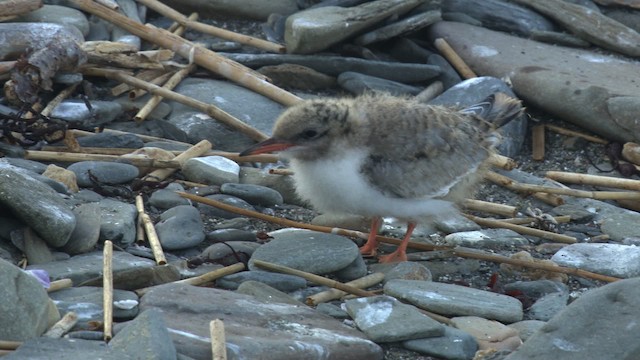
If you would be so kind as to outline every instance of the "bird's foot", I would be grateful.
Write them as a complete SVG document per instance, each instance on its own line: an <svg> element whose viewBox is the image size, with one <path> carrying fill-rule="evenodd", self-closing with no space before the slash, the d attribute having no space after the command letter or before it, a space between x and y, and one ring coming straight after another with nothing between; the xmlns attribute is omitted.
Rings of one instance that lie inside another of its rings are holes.
<svg viewBox="0 0 640 360"><path fill-rule="evenodd" d="M359 248L361 255L365 257L374 257L377 255L377 251L376 247L368 246L365 243L365 245Z"/></svg>
<svg viewBox="0 0 640 360"><path fill-rule="evenodd" d="M378 257L378 262L381 263L390 263L408 261L407 256L405 251L400 251L396 250L396 251L390 254Z"/></svg>

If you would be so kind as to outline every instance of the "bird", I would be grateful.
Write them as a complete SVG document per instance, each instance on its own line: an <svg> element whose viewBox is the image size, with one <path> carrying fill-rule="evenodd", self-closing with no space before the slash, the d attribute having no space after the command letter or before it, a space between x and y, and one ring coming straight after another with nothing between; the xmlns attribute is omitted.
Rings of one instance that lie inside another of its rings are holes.
<svg viewBox="0 0 640 360"><path fill-rule="evenodd" d="M371 229L366 243L359 249L363 256L376 257L378 244L376 237L383 217L392 217L408 222L407 230L398 248L393 253L377 258L380 263L407 261L406 250L416 224L428 217L445 216L454 212L463 200L473 194L488 167L488 161L500 139L497 129L523 113L522 101L498 91L477 104L464 108L425 104L412 98L378 94L366 94L353 97L324 98L305 100L286 109L275 122L271 137L242 151L239 156L276 152L289 161L297 194L312 205L317 211L360 215L371 218Z"/></svg>

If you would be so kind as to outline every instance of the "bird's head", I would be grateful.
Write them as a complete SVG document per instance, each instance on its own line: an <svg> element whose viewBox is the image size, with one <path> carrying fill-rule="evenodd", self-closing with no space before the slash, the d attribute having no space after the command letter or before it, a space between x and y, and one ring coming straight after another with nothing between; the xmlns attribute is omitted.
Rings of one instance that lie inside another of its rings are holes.
<svg viewBox="0 0 640 360"><path fill-rule="evenodd" d="M351 130L348 120L349 108L347 101L336 99L316 100L306 101L293 106L285 111L278 119L275 124L272 137L249 148L240 153L240 156L252 155L280 151L290 157L302 159L313 159L329 151L336 140L348 135Z"/></svg>

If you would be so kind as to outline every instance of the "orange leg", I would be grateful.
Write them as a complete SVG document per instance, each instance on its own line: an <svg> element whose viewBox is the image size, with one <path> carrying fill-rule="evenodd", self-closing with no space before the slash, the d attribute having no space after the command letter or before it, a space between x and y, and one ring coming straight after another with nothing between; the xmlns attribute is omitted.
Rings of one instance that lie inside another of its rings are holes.
<svg viewBox="0 0 640 360"><path fill-rule="evenodd" d="M406 251L409 240L410 242L411 235L414 230L417 224L413 222L409 222L407 227L407 231L401 243L397 249L392 253L387 255L381 256L378 259L379 263L389 263L396 262L407 261Z"/></svg>
<svg viewBox="0 0 640 360"><path fill-rule="evenodd" d="M374 257L377 253L378 242L376 238L378 230L380 226L381 222L381 217L374 217L372 220L371 227L367 242L360 249L360 253L365 256Z"/></svg>

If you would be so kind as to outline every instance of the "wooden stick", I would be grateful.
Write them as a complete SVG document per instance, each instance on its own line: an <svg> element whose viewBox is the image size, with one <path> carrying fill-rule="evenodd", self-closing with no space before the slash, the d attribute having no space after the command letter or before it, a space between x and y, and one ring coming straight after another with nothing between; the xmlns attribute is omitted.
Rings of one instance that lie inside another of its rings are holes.
<svg viewBox="0 0 640 360"><path fill-rule="evenodd" d="M170 7L156 0L137 0L137 2L145 5L149 8L166 17L171 19L188 28L224 39L233 41L270 52L277 53L282 53L286 52L285 47L281 45L257 38L240 34L213 26L201 23L188 19L186 16Z"/></svg>
<svg viewBox="0 0 640 360"><path fill-rule="evenodd" d="M545 125L537 125L532 128L532 159L535 161L540 161L544 160L545 152Z"/></svg>
<svg viewBox="0 0 640 360"><path fill-rule="evenodd" d="M116 1L114 0L94 0L95 2L112 10L117 10L120 8Z"/></svg>
<svg viewBox="0 0 640 360"><path fill-rule="evenodd" d="M174 158L173 161L179 162L180 167L189 159L200 156L210 150L212 146L210 142L206 140L201 140L198 144L194 145L190 148ZM165 179L178 169L176 168L170 169L164 168L166 169L161 169L155 170L145 176L142 180L149 181L161 181Z"/></svg>
<svg viewBox="0 0 640 360"><path fill-rule="evenodd" d="M25 159L40 161L74 162L87 161L98 161L121 162L129 163L135 166L142 167L148 167L164 169L171 169L174 171L180 168L181 164L174 160L164 160L154 159L142 156L134 157L126 157L111 155L92 154L65 152L26 150Z"/></svg>
<svg viewBox="0 0 640 360"><path fill-rule="evenodd" d="M630 142L628 142L623 145L622 155L624 159L636 165L640 165L640 145L636 143Z"/></svg>
<svg viewBox="0 0 640 360"><path fill-rule="evenodd" d="M16 341L12 341L0 340L0 350L14 350L18 348L18 347L22 345L22 342Z"/></svg>
<svg viewBox="0 0 640 360"><path fill-rule="evenodd" d="M135 198L135 204L138 215L137 219L136 228L136 242L139 246L145 242L145 228L143 223L142 216L145 213L144 208L144 204L143 200L142 195L138 194Z"/></svg>
<svg viewBox="0 0 640 360"><path fill-rule="evenodd" d="M78 321L78 315L74 312L68 312L55 324L43 335L44 337L55 338L60 338L69 331L76 325Z"/></svg>
<svg viewBox="0 0 640 360"><path fill-rule="evenodd" d="M589 191L566 188L542 186L541 185L525 184L519 183L505 176L492 172L488 172L485 175L486 178L503 186L511 190L522 192L540 192L554 194L567 195L576 197L597 199L600 200L640 200L640 192L632 191Z"/></svg>
<svg viewBox="0 0 640 360"><path fill-rule="evenodd" d="M553 131L563 135L579 137L587 140L593 142L601 144L607 144L608 142L607 140L594 136L589 135L575 131L563 128L559 126L549 124L545 124L546 128Z"/></svg>
<svg viewBox="0 0 640 360"><path fill-rule="evenodd" d="M512 217L517 214L517 208L513 206L471 199L465 199L462 206L468 210L483 212L505 216Z"/></svg>
<svg viewBox="0 0 640 360"><path fill-rule="evenodd" d="M175 75L175 72L170 71L162 74L148 81L148 83L159 86L163 86L171 77ZM138 88L134 88L129 91L128 96L129 100L134 100L148 93L149 92L145 89Z"/></svg>
<svg viewBox="0 0 640 360"><path fill-rule="evenodd" d="M482 218L471 215L465 215L471 220L482 226L494 228L504 228L512 230L520 234L529 235L556 242L571 244L576 243L577 239L573 237L542 230L523 226L515 224L504 222L498 220Z"/></svg>
<svg viewBox="0 0 640 360"><path fill-rule="evenodd" d="M562 198L558 195L553 194L536 192L532 194L533 197L545 203L555 207L555 206L559 206L564 204L565 202L563 198Z"/></svg>
<svg viewBox="0 0 640 360"><path fill-rule="evenodd" d="M264 76L236 62L230 60L210 50L197 46L193 43L171 33L163 29L159 29L149 25L143 25L136 22L119 13L110 10L94 3L90 0L68 0L82 10L90 13L111 22L134 35L165 48L173 50L185 59L192 59L198 65L265 96L285 105L289 106L301 102L300 98L268 82Z"/></svg>
<svg viewBox="0 0 640 360"><path fill-rule="evenodd" d="M142 215L142 221L145 229L146 235L152 250L157 265L165 265L167 262L160 242L157 234L155 230L154 225L151 219L147 214L143 212Z"/></svg>
<svg viewBox="0 0 640 360"><path fill-rule="evenodd" d="M105 240L103 252L103 311L104 315L103 319L104 325L104 341L108 342L112 337L113 311L113 285L112 262L112 256L113 246L111 240Z"/></svg>
<svg viewBox="0 0 640 360"><path fill-rule="evenodd" d="M631 179L619 178L607 176L584 174L568 172L552 171L547 171L545 175L548 178L564 183L568 183L616 188L635 191L640 191L640 181Z"/></svg>
<svg viewBox="0 0 640 360"><path fill-rule="evenodd" d="M40 8L43 6L42 0L7 0L0 2L0 19L11 18L31 12Z"/></svg>
<svg viewBox="0 0 640 360"><path fill-rule="evenodd" d="M219 319L211 320L209 328L210 330L211 345L212 349L212 360L225 360L227 359L225 334L223 321Z"/></svg>
<svg viewBox="0 0 640 360"><path fill-rule="evenodd" d="M153 95L147 102L138 112L134 117L134 121L139 122L137 123L144 121L151 112L162 102L163 98L157 95ZM162 87L166 89L171 90L177 86L184 78L196 68L195 64L192 64L174 73Z"/></svg>
<svg viewBox="0 0 640 360"><path fill-rule="evenodd" d="M278 175L288 176L289 175L293 175L294 173L292 170L288 169L269 169L269 174Z"/></svg>
<svg viewBox="0 0 640 360"><path fill-rule="evenodd" d="M315 306L322 303L341 298L348 293L337 289L331 289L310 296L306 298L306 304L310 306ZM354 280L346 283L346 285L361 289L365 289L381 282L384 278L384 273L376 272Z"/></svg>
<svg viewBox="0 0 640 360"><path fill-rule="evenodd" d="M69 97L75 90L80 83L76 83L71 85L59 92L57 96L52 99L40 113L41 115L45 116L49 116L54 109L65 99Z"/></svg>
<svg viewBox="0 0 640 360"><path fill-rule="evenodd" d="M508 157L495 153L490 156L488 160L489 164L495 167L501 168L505 170L512 170L517 167L517 163L512 159Z"/></svg>
<svg viewBox="0 0 640 360"><path fill-rule="evenodd" d="M167 72L166 70L162 69L163 70L153 69L147 69L138 72L135 76L138 79L142 81L152 82L154 78L155 79ZM133 89L133 86L125 83L121 83L111 88L111 94L114 96L118 96L124 94L124 93Z"/></svg>
<svg viewBox="0 0 640 360"><path fill-rule="evenodd" d="M180 284L187 284L196 286L201 285L212 282L221 277L235 273L245 270L245 265L242 263L237 263L232 265L219 269L194 277L181 280L174 282Z"/></svg>
<svg viewBox="0 0 640 360"><path fill-rule="evenodd" d="M333 280L317 275L295 269L289 267L260 260L253 260L254 265L267 270L282 273L298 276L314 283L327 286L344 291L344 292L362 297L375 296L375 293L367 291Z"/></svg>
<svg viewBox="0 0 640 360"><path fill-rule="evenodd" d="M443 83L440 81L435 81L430 84L423 90L419 94L415 96L415 100L420 102L427 103L439 95L443 92Z"/></svg>
<svg viewBox="0 0 640 360"><path fill-rule="evenodd" d="M267 135L243 122L226 112L217 107L189 97L185 96L164 88L142 81L131 76L118 71L108 70L102 70L94 68L84 69L84 74L91 74L103 76L112 79L127 83L145 89L154 95L158 95L168 99L173 100L201 111L224 124L241 132L253 139L257 141L262 141L268 138ZM78 0L69 0L73 2Z"/></svg>
<svg viewBox="0 0 640 360"><path fill-rule="evenodd" d="M279 218L257 212L236 207L214 200L183 192L176 192L183 197L241 215L250 217L280 225L284 227L293 227L346 236L363 239L368 239L368 234L357 231L301 223L286 219ZM614 281L618 279L572 268L555 267L555 271L583 277L607 281ZM443 250L452 250L455 248L448 246L433 245L425 243L409 241L408 246L410 248L424 251ZM401 240L377 235L376 239L381 242L400 246ZM552 271L554 270L539 266L530 262L518 263L519 266L537 269L542 269ZM490 261L513 264L513 260L507 257L495 256ZM468 252L462 251L456 252L457 256L475 258L477 258L471 250ZM459 246L454 249L464 249Z"/></svg>
<svg viewBox="0 0 640 360"><path fill-rule="evenodd" d="M49 287L47 290L48 293L54 292L62 289L69 288L73 286L73 283L71 279L65 278L66 279L62 279L51 282Z"/></svg>
<svg viewBox="0 0 640 360"><path fill-rule="evenodd" d="M167 30L178 36L182 36L186 30L187 28L183 25L176 21L176 22L172 23ZM197 21L200 15L196 12L192 12L187 18L188 21Z"/></svg>
<svg viewBox="0 0 640 360"><path fill-rule="evenodd" d="M464 79L468 79L478 77L473 71L455 51L448 43L444 38L439 38L434 41L434 45L440 52L458 72Z"/></svg>
<svg viewBox="0 0 640 360"><path fill-rule="evenodd" d="M525 217L523 218L513 218L499 219L499 221L514 224L520 225L524 225L532 223L536 221L536 219L532 217ZM553 217L554 220L559 223L566 223L571 221L571 216L569 215L565 215L563 216L559 216Z"/></svg>

